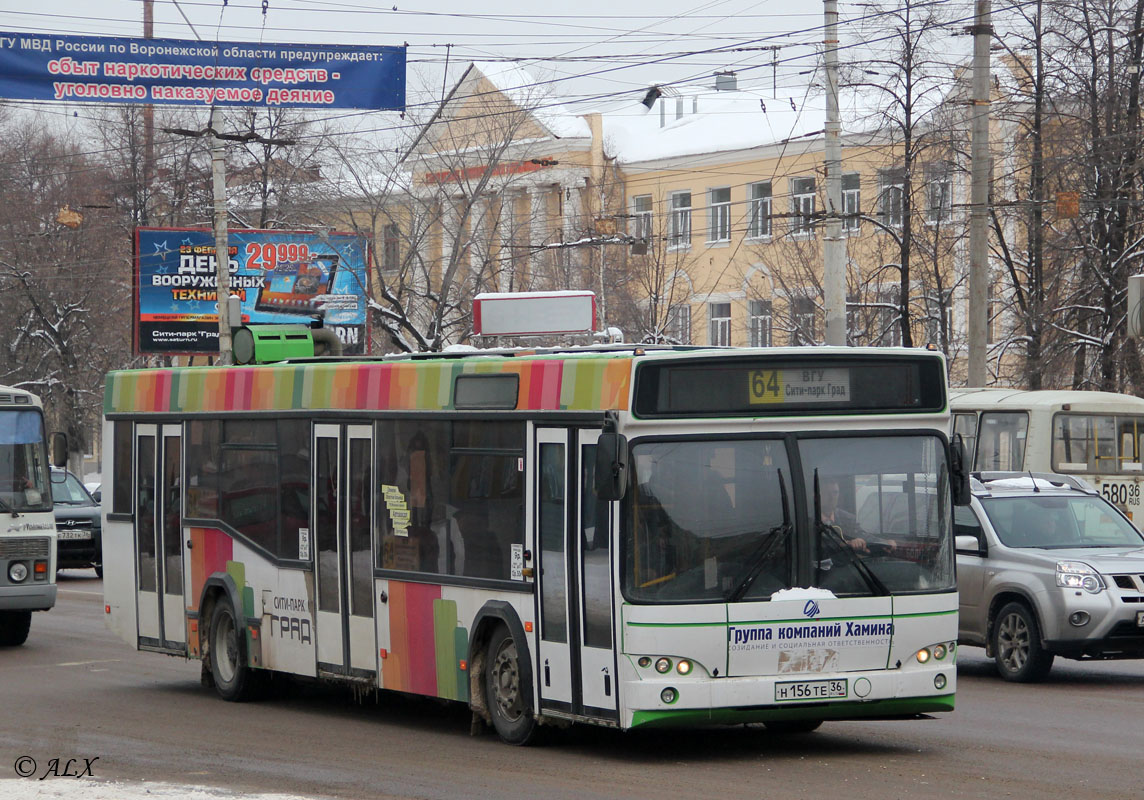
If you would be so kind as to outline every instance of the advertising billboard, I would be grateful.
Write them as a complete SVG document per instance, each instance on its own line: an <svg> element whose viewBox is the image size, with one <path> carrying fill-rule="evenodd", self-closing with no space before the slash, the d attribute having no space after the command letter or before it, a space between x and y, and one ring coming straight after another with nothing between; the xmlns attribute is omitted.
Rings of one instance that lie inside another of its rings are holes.
<svg viewBox="0 0 1144 800"><path fill-rule="evenodd" d="M275 106L297 108L356 108L382 110L405 110L406 47L256 43L78 36L0 31L0 97L13 99L212 106Z"/></svg>
<svg viewBox="0 0 1144 800"><path fill-rule="evenodd" d="M230 292L240 298L243 324L309 322L317 316L342 339L346 354L366 353L368 334L366 310L370 255L366 238L355 234L262 230L230 230L228 234ZM209 229L137 228L135 246L135 351L142 354L218 354L217 278L214 236Z"/></svg>

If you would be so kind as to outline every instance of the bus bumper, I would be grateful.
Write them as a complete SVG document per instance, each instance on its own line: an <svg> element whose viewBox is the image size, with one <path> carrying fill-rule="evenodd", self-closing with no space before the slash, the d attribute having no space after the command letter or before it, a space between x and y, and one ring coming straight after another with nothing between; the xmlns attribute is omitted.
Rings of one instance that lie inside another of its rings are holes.
<svg viewBox="0 0 1144 800"><path fill-rule="evenodd" d="M0 586L0 610L48 610L54 606L57 596L57 586L53 584L44 584L28 584L13 586Z"/></svg>
<svg viewBox="0 0 1144 800"><path fill-rule="evenodd" d="M956 684L956 662L950 660L937 665L888 671L820 674L784 674L780 676L686 679L666 677L635 682L625 686L627 718L624 727L659 727L746 723L802 719L910 718L927 713L953 710ZM776 684L794 681L821 681L846 680L847 695L836 699L776 701ZM675 701L667 703L662 692L668 688L675 689Z"/></svg>

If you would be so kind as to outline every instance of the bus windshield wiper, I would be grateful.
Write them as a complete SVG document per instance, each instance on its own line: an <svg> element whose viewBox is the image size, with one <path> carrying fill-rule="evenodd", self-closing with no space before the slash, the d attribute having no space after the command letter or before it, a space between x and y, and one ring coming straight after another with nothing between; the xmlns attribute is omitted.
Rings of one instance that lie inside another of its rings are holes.
<svg viewBox="0 0 1144 800"><path fill-rule="evenodd" d="M820 537L823 533L827 533L835 539L837 545L851 560L859 574L875 594L886 596L890 595L890 591L865 562L861 555L851 548L837 528L822 521L821 500L818 469L814 470L814 504L815 526Z"/></svg>
<svg viewBox="0 0 1144 800"><path fill-rule="evenodd" d="M757 546L756 550L748 562L747 570L742 578L728 597L728 602L735 602L741 599L748 589L752 585L773 552L777 549L778 545L786 540L793 529L790 519L785 482L780 468L778 474L781 504L783 513L783 522L773 527L767 531L767 537Z"/></svg>

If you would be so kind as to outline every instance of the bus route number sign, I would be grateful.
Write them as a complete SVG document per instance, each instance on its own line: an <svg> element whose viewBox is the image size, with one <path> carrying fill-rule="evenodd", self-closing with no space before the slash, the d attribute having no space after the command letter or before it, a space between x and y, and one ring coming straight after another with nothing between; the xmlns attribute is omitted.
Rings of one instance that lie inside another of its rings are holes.
<svg viewBox="0 0 1144 800"><path fill-rule="evenodd" d="M849 368L816 368L794 369L787 368L772 370L761 369L748 371L748 389L750 404L755 405L761 404L804 403L843 403L851 401Z"/></svg>

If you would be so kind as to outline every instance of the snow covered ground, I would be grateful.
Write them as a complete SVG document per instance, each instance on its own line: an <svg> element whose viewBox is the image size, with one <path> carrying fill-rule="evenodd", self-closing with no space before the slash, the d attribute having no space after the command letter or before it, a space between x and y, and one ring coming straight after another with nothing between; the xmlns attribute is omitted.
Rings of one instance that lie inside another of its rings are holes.
<svg viewBox="0 0 1144 800"><path fill-rule="evenodd" d="M137 783L95 781L86 779L52 778L41 780L31 778L23 780L0 780L0 797L9 800L128 800L177 798L181 800L229 800L236 797L245 800L317 800L317 798L278 794L251 794L246 792L153 782Z"/></svg>

